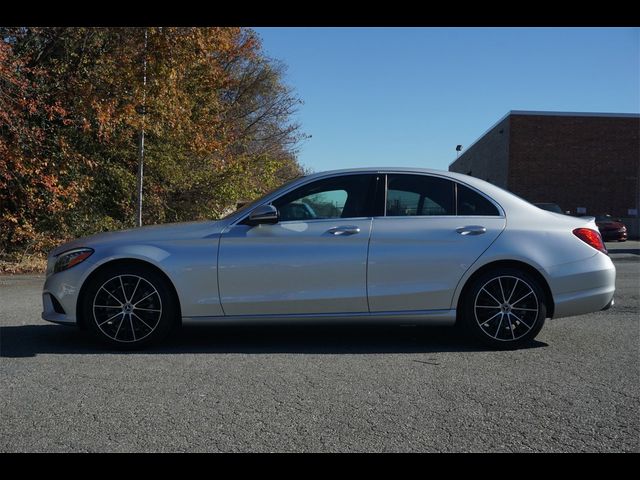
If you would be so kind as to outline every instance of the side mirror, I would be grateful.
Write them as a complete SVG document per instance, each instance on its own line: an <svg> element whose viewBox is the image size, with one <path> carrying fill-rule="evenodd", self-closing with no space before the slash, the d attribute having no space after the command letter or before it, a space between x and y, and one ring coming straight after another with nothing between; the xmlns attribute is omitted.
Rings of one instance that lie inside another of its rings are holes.
<svg viewBox="0 0 640 480"><path fill-rule="evenodd" d="M253 210L250 214L247 223L252 226L262 224L274 224L278 223L279 219L279 213L277 209L272 205L262 205Z"/></svg>

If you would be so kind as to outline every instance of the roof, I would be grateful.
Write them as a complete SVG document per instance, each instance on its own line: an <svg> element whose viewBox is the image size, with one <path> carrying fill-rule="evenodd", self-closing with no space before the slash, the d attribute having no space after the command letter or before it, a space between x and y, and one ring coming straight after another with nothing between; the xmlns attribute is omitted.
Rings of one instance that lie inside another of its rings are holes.
<svg viewBox="0 0 640 480"><path fill-rule="evenodd" d="M553 111L536 111L514 110L510 110L483 133L473 142L468 147L464 147L466 152L488 133L510 116L550 116L573 117L597 117L620 118L636 118L640 119L640 113L626 113L604 112L575 112ZM461 155L450 163L449 167L459 159L465 153L464 151Z"/></svg>

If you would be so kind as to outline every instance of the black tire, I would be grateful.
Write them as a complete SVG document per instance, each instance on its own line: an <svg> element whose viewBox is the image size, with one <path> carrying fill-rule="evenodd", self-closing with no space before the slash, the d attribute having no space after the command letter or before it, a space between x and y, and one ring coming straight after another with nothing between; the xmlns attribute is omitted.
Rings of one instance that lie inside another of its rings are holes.
<svg viewBox="0 0 640 480"><path fill-rule="evenodd" d="M535 338L542 328L547 315L547 300L539 281L526 272L515 268L496 268L477 277L466 291L462 304L460 322L463 329L474 341L493 349L515 349L527 345Z"/></svg>
<svg viewBox="0 0 640 480"><path fill-rule="evenodd" d="M179 313L178 303L173 290L167 279L150 268L137 264L126 265L116 264L103 269L90 279L81 299L81 322L91 334L101 342L117 349L126 350L140 349L161 342L177 324Z"/></svg>

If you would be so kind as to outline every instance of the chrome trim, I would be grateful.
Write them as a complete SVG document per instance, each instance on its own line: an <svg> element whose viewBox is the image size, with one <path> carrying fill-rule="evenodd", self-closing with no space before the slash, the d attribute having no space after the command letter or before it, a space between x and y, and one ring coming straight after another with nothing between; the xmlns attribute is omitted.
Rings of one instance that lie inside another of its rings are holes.
<svg viewBox="0 0 640 480"><path fill-rule="evenodd" d="M317 180L336 177L352 175L364 175L369 174L385 176L384 197L385 195L384 208L384 215L386 218L386 211L388 184L388 174L418 175L442 178L453 182L462 184L491 202L498 210L499 216L484 216L492 218L506 218L505 210L498 202L484 193L472 186L458 179L443 174L408 170L386 169L367 169L352 171L333 171L316 174L305 177L301 177L299 181L293 183L285 190L273 192L265 198L263 203L257 205L254 209L266 204L270 204L274 201L294 190ZM222 233L224 233L234 226L242 222L248 218L251 212L241 215L237 220L230 220L228 224ZM427 216L416 216L423 218Z"/></svg>
<svg viewBox="0 0 640 480"><path fill-rule="evenodd" d="M478 235L486 233L487 230L486 227L479 225L470 225L468 226L460 227L456 229L456 232L464 236L465 235Z"/></svg>

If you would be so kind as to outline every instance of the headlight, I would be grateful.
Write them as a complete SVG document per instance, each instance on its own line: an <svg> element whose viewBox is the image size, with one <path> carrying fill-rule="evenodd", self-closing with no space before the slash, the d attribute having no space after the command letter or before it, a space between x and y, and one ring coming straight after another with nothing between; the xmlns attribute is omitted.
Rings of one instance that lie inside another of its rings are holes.
<svg viewBox="0 0 640 480"><path fill-rule="evenodd" d="M92 255L95 250L88 248L78 248L65 252L61 253L57 258L55 262L54 269L54 274L68 269L82 262Z"/></svg>

